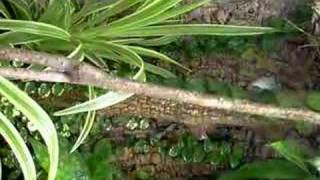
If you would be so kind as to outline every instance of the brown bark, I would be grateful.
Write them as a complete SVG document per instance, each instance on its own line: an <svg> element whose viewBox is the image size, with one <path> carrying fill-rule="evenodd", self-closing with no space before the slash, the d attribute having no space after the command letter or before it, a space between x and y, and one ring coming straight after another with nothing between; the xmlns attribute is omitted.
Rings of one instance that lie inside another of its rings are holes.
<svg viewBox="0 0 320 180"><path fill-rule="evenodd" d="M258 124L261 125L269 125L272 123L280 125L285 123L280 120L276 120L272 122L266 120L260 117L242 114L215 109L192 104L185 103L181 103L174 101L170 100L153 98L145 96L140 96L136 95L127 100L123 102L99 111L100 115L111 116L119 116L123 115L130 116L150 118L172 121L173 122L185 124L191 127L202 126L211 127L218 124L238 126L253 126Z"/></svg>

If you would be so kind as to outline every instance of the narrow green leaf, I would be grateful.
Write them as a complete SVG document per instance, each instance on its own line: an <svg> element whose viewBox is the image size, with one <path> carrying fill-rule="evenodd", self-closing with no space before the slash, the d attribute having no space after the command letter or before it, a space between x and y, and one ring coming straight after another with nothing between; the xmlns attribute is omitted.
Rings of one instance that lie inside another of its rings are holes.
<svg viewBox="0 0 320 180"><path fill-rule="evenodd" d="M310 175L295 165L285 160L279 160L275 159L273 160L268 160L255 162L247 164L243 166L239 169L225 174L217 179L220 180L238 180L259 179L280 179L285 180L302 179L309 178L313 179Z"/></svg>
<svg viewBox="0 0 320 180"><path fill-rule="evenodd" d="M23 91L21 90L12 83L6 79L0 76L0 94L7 98L12 104L28 118L31 123L33 123L40 133L44 140L47 146L49 154L50 161L49 180L54 180L57 172L59 152L59 149L57 133L55 129L54 125L47 113L33 100Z"/></svg>
<svg viewBox="0 0 320 180"><path fill-rule="evenodd" d="M123 39L117 39L109 41L109 42L122 45L133 44L138 43L145 40L141 38L125 38Z"/></svg>
<svg viewBox="0 0 320 180"><path fill-rule="evenodd" d="M84 53L82 49L83 49L83 45L80 43L67 57L73 60L75 60L79 62L83 61L84 57Z"/></svg>
<svg viewBox="0 0 320 180"><path fill-rule="evenodd" d="M144 65L146 66L144 67L146 71L162 76L164 78L176 78L176 75L165 69L145 62ZM121 59L120 57L111 55L112 54L108 54L102 53L104 54L98 54L102 57L118 62L122 61L128 64L136 66L136 64L129 60L125 59Z"/></svg>
<svg viewBox="0 0 320 180"><path fill-rule="evenodd" d="M135 28L138 26L143 26L143 22L156 16L164 12L168 9L178 4L182 0L165 0L167 1L159 0L154 0L153 2L148 4L146 7L141 9L130 15L115 21L109 24L109 28L112 29L117 28L115 29L121 28L119 29L131 28Z"/></svg>
<svg viewBox="0 0 320 180"><path fill-rule="evenodd" d="M139 3L143 0L119 0L118 2L114 3L111 5L105 7L101 7L101 9L97 9L99 10L93 14L91 19L88 21L85 22L87 23L85 27L92 27L94 26L108 21L108 17L109 18L118 14L126 10Z"/></svg>
<svg viewBox="0 0 320 180"><path fill-rule="evenodd" d="M125 31L117 31L109 33L106 29L105 33L101 32L98 34L91 34L90 31L87 35L87 38L92 36L97 37L101 36L101 37L105 36L116 37L141 37L164 36L171 36L194 35L204 35L227 36L246 36L259 35L267 33L273 33L278 32L276 29L268 27L263 27L241 26L228 25L208 24L184 24L180 25L171 25L155 26L151 26L134 29L129 29Z"/></svg>
<svg viewBox="0 0 320 180"><path fill-rule="evenodd" d="M199 7L211 1L209 0L198 0L198 1L185 5L184 5L170 9L167 11L156 16L145 21L144 22L145 25L150 25L160 23L171 18L173 18L186 13Z"/></svg>
<svg viewBox="0 0 320 180"><path fill-rule="evenodd" d="M153 65L154 64L145 63L145 69L150 72L161 76L164 78L170 79L171 78L176 78L176 75L169 71L163 68Z"/></svg>
<svg viewBox="0 0 320 180"><path fill-rule="evenodd" d="M107 65L105 61L100 57L97 56L97 54L89 51L86 51L85 53L85 57L92 63L96 66L103 69L107 67Z"/></svg>
<svg viewBox="0 0 320 180"><path fill-rule="evenodd" d="M109 26L101 26L94 28L92 28L86 31L82 32L83 36L90 34L100 34L104 32L105 33L112 34L116 33L120 31L125 31L129 29L134 29L147 25L143 22L149 22L150 19L162 13L181 2L183 0L165 0L167 1L159 0L154 0L154 1L150 3L144 8L133 13L129 15L112 22L107 25Z"/></svg>
<svg viewBox="0 0 320 180"><path fill-rule="evenodd" d="M97 98L69 108L54 113L54 115L58 116L62 116L67 115L74 114L82 112L86 112L91 111L102 109L116 104L121 102L127 99L133 95L133 94L122 93L114 92L109 92L104 95L100 96Z"/></svg>
<svg viewBox="0 0 320 180"><path fill-rule="evenodd" d="M96 115L96 111L89 111L86 118L85 123L79 136L76 142L71 149L71 153L73 152L82 144L89 134L91 130L94 123L94 122ZM89 90L89 100L96 98L95 92L94 91L94 87L89 86L88 88Z"/></svg>
<svg viewBox="0 0 320 180"><path fill-rule="evenodd" d="M149 5L154 1L152 0L144 0L144 2L137 10L137 11L141 11L140 10L145 8L145 7Z"/></svg>
<svg viewBox="0 0 320 180"><path fill-rule="evenodd" d="M125 62L129 60L130 62L131 60L132 64L138 67L140 67L140 70L138 71L136 76L141 77L141 76L145 76L144 73L145 68L145 64L141 57L136 53L125 46L123 45L119 45L114 43L102 41L93 41L90 46L93 47L93 46L99 49L104 48L109 50L107 51L112 51L119 55L119 59Z"/></svg>
<svg viewBox="0 0 320 180"><path fill-rule="evenodd" d="M40 17L39 22L42 22L56 26L61 28L67 30L70 28L71 24L71 19L73 11L73 6L71 1L69 0L54 0L45 10L44 14Z"/></svg>
<svg viewBox="0 0 320 180"><path fill-rule="evenodd" d="M35 42L39 42L46 39L46 38L31 34L19 32L7 32L5 33L1 33L0 36L0 44L5 45L11 44L12 45L16 45L27 44Z"/></svg>
<svg viewBox="0 0 320 180"><path fill-rule="evenodd" d="M16 20L12 20L0 19L0 29L3 30L7 30L15 32L27 33L37 35L44 37L50 37L64 40L69 41L71 36L68 32L56 26L39 22L30 21Z"/></svg>
<svg viewBox="0 0 320 180"><path fill-rule="evenodd" d="M23 139L16 128L11 124L10 120L8 120L0 111L0 133L4 138L7 142L9 146L10 146L22 169L24 176L25 180L35 180L36 178L36 169L33 161L32 156L25 143ZM0 180L1 178L1 163L0 165Z"/></svg>
<svg viewBox="0 0 320 180"><path fill-rule="evenodd" d="M127 47L135 52L140 55L150 57L155 58L166 61L170 63L174 64L188 71L192 71L181 64L167 56L163 54L153 50L144 48L143 47L133 46L127 46Z"/></svg>
<svg viewBox="0 0 320 180"><path fill-rule="evenodd" d="M9 19L11 17L10 14L7 9L3 3L3 2L0 1L0 14L2 15L7 19Z"/></svg>
<svg viewBox="0 0 320 180"><path fill-rule="evenodd" d="M130 93L130 94L127 93L115 92L112 91L107 93L106 94L92 100L90 100L81 104L56 112L54 115L59 116L73 114L83 112L93 111L98 110L114 105L123 101L134 95L134 94ZM132 62L137 63L142 63L139 71L133 78L133 79L141 81L145 81L146 77L144 71L144 66L145 66L141 58L133 52L127 48L125 47L113 44L111 44L108 47L120 53L125 56L125 59L130 58L137 58Z"/></svg>
<svg viewBox="0 0 320 180"><path fill-rule="evenodd" d="M121 61L129 64L135 66L139 66L139 65L136 61L132 61L132 59L125 58L120 56L114 52L109 49L111 48L106 48L104 44L105 43L98 42L94 42L96 43L90 43L84 44L84 48L88 51L93 52L99 57L100 57L112 60L113 61L119 62ZM161 76L165 78L175 78L176 76L172 73L162 68L145 62L144 64L144 68L145 70L150 72Z"/></svg>
<svg viewBox="0 0 320 180"><path fill-rule="evenodd" d="M111 5L109 9L106 12L105 17L110 17L120 13L141 2L143 0L117 0L119 1Z"/></svg>
<svg viewBox="0 0 320 180"><path fill-rule="evenodd" d="M160 46L169 44L177 40L179 38L176 36L163 36L159 38L146 39L135 43L143 46Z"/></svg>
<svg viewBox="0 0 320 180"><path fill-rule="evenodd" d="M79 12L73 14L72 19L73 24L74 24L78 23L82 21L89 16L95 13L99 13L101 11L108 10L112 4L113 2L108 1L106 2L100 2L92 1L88 0L90 1L86 1L83 6Z"/></svg>
<svg viewBox="0 0 320 180"><path fill-rule="evenodd" d="M14 8L15 12L16 15L18 19L27 20L32 20L32 13L30 8L26 1L22 0L9 0L10 4L12 4Z"/></svg>
<svg viewBox="0 0 320 180"><path fill-rule="evenodd" d="M270 146L271 147L278 152L285 158L289 161L295 164L299 167L305 171L309 173L309 171L307 167L305 162L306 154L304 153L303 152L300 146L293 141L279 141L277 142L271 143Z"/></svg>

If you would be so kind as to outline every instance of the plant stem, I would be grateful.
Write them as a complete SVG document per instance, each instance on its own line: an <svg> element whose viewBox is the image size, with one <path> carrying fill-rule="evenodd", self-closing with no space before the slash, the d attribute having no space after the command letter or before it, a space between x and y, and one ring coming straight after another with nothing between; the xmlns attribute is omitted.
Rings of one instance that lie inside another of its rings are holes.
<svg viewBox="0 0 320 180"><path fill-rule="evenodd" d="M232 100L224 98L224 97L204 95L183 90L145 83L136 82L134 81L111 76L99 69L89 64L85 63L78 64L77 66L72 65L72 68L68 69L65 68L65 64L68 64L69 59L62 56L54 55L32 51L12 49L7 48L4 50L0 48L0 59L10 59L32 64L32 63L44 65L57 69L62 69L66 71L62 72L36 72L31 70L21 69L9 69L0 68L0 75L16 79L22 79L52 82L60 82L84 85L90 85L107 89L129 93L134 93L137 95L169 100L180 103L186 103L228 112L241 113L252 115L256 115L279 119L298 121L305 121L316 124L320 124L320 114L312 111L302 109L290 108L284 108L268 105L259 104L243 100Z"/></svg>

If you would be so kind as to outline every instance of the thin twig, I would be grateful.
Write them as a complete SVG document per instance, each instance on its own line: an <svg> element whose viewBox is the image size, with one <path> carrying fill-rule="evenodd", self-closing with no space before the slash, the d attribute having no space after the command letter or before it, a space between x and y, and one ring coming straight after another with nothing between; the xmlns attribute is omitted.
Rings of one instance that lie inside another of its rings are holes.
<svg viewBox="0 0 320 180"><path fill-rule="evenodd" d="M316 124L320 124L320 114L312 111L302 109L290 108L282 108L274 106L254 103L243 100L232 100L221 97L204 95L183 90L150 84L137 82L130 80L114 77L107 74L95 67L86 63L82 63L73 67L71 71L66 71L65 73L39 72L31 72L31 70L0 69L0 75L17 79L40 80L50 82L61 82L84 85L90 85L108 89L118 91L162 99L167 99L182 103L187 103L220 110L231 112L243 113L287 120L287 119L295 121L305 121ZM70 60L61 56L51 55L26 50L20 51L12 48L12 54L10 49L5 49L6 57L9 57L14 60L22 61L28 63L35 63L45 65L59 69L63 69L64 65ZM0 60L2 55L4 53L0 53ZM22 56L27 54L27 57Z"/></svg>

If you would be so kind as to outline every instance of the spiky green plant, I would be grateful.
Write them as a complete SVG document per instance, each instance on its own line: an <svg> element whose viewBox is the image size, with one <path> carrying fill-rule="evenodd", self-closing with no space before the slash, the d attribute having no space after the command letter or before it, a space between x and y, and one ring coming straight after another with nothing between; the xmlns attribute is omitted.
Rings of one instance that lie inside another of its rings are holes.
<svg viewBox="0 0 320 180"><path fill-rule="evenodd" d="M17 46L42 51L67 55L75 61L88 61L102 69L106 67L106 60L126 63L136 67L137 72L133 78L140 81L146 81L146 72L154 73L165 78L174 77L173 73L144 61L142 57L150 57L166 61L186 69L185 67L169 57L154 50L150 47L168 44L180 36L185 35L247 36L276 32L274 28L217 25L211 24L185 24L179 19L180 15L206 4L210 0L199 0L187 5L181 0L128 0L108 1L86 0L82 1L76 0L9 0L0 2L0 12L2 17L0 21L0 45L7 46ZM7 98L26 116L34 123L41 134L48 148L50 160L49 179L55 179L58 163L58 139L52 122L47 114L28 96L4 78L0 78L0 93ZM26 179L35 179L36 173L34 165L29 152L18 132L6 117L1 114L0 132L9 143L18 159ZM122 101L133 95L113 92L108 93L77 106L55 113L61 115L90 111L85 127L73 149L79 146L86 137L94 120L94 111ZM90 88L91 99L95 91ZM28 68L40 68L31 66Z"/></svg>

